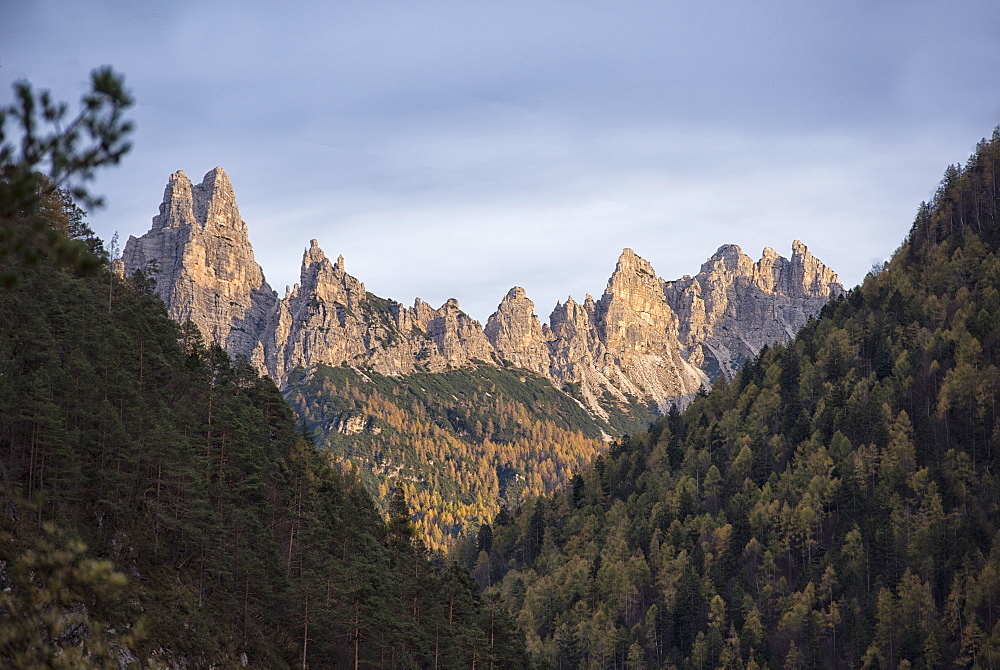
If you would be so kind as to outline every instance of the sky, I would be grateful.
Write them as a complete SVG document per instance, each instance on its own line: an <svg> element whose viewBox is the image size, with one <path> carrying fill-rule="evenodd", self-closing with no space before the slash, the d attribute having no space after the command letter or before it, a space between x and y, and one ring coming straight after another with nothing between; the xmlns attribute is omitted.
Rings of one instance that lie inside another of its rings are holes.
<svg viewBox="0 0 1000 670"><path fill-rule="evenodd" d="M135 99L133 149L120 165L102 170L90 187L107 201L87 219L101 238L139 236L148 231L170 173L183 169L195 182L216 165L228 172L258 260L275 291L297 281L303 252L314 237L329 257L345 256L346 269L375 293L410 305L416 296L436 306L453 296L472 317L485 321L511 286L524 286L544 322L557 300L601 295L622 249L629 246L667 280L694 273L721 244L735 243L756 260L766 245L789 257L793 239L800 239L851 288L902 242L920 202L931 198L947 165L963 162L1000 121L1000 2L737 2L344 0L340 2L225 2L172 0L3 0L0 4L0 105L11 102L11 83L23 79L75 105L94 67L109 64L122 74Z"/></svg>

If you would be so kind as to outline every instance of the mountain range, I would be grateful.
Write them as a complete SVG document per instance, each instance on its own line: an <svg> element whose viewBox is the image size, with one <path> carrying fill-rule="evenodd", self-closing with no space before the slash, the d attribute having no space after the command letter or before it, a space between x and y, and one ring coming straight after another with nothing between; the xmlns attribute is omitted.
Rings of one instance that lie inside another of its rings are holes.
<svg viewBox="0 0 1000 670"><path fill-rule="evenodd" d="M171 175L157 216L146 234L128 239L123 256L125 273L154 269L158 292L174 319L195 322L209 342L218 344L232 355L243 355L284 389L294 368L313 369L318 365L345 366L391 376L441 371L484 364L522 368L552 381L556 387L571 392L595 416L607 419L613 405L636 399L653 402L662 413L674 402L685 402L721 373L731 378L741 363L769 344L786 341L832 297L844 293L836 274L795 240L790 260L767 248L756 263L734 245L724 245L704 263L697 274L669 282L657 277L651 263L625 248L601 298L557 303L545 325L535 316L535 306L521 287L512 287L484 326L463 312L454 298L435 308L418 298L410 308L367 292L363 283L346 272L343 256L331 262L314 239L303 255L299 282L280 297L269 285L256 261L230 180L222 168L214 168L195 186L181 170Z"/></svg>
<svg viewBox="0 0 1000 670"><path fill-rule="evenodd" d="M395 488L406 494L420 538L432 549L444 550L505 508L560 488L615 437L640 430L675 404L682 406L719 376L728 378L766 345L786 341L843 288L836 275L796 240L789 260L766 248L756 263L734 245L720 246L695 275L664 282L649 262L625 248L602 296L559 302L544 325L523 288L513 286L484 325L464 313L454 298L436 308L417 298L411 307L369 293L361 281L347 273L342 255L332 262L313 239L304 253L299 282L278 296L257 264L230 180L222 168L214 168L196 186L180 171L170 176L158 214L146 235L129 238L123 254L123 272L147 271L175 321L194 323L209 343L219 345L234 357L245 356L261 373L271 376L322 448L356 469L384 513Z"/></svg>

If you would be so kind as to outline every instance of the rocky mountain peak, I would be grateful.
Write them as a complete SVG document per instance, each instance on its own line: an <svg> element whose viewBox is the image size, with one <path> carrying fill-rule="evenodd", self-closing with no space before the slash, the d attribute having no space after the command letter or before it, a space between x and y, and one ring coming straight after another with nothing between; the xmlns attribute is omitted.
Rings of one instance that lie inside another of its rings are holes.
<svg viewBox="0 0 1000 670"><path fill-rule="evenodd" d="M151 230L140 238L129 238L123 258L127 273L157 264L158 289L174 319L195 321L209 342L220 344L232 354L245 354L283 386L294 368L348 365L390 375L419 371L434 372L491 361L523 367L571 389L592 412L606 416L609 397L630 405L635 399L654 400L661 408L690 396L720 372L731 376L741 361L757 353L763 344L784 341L829 299L843 290L835 274L811 255L803 243L794 241L790 261L768 247L755 264L737 245L723 244L701 267L700 273L667 283L657 277L652 264L629 248L624 249L599 301L588 293L580 304L571 297L555 306L546 325L541 324L523 287L511 287L484 327L465 313L453 297L436 309L417 297L411 308L368 294L363 283L346 272L343 255L331 262L314 238L304 250L299 282L278 301L256 262L228 175L216 167L194 186L182 170L171 174Z"/></svg>
<svg viewBox="0 0 1000 670"><path fill-rule="evenodd" d="M609 287L613 285L624 285L634 283L634 279L638 277L643 279L652 277L655 281L655 273L651 264L643 258L639 256L630 248L625 248L620 255L614 272L609 281Z"/></svg>
<svg viewBox="0 0 1000 670"><path fill-rule="evenodd" d="M366 290L363 283L346 273L342 256L338 257L337 263L331 263L314 238L304 252L300 275L299 299L312 303L316 301L345 306L352 310L358 307L366 296Z"/></svg>
<svg viewBox="0 0 1000 670"><path fill-rule="evenodd" d="M810 253L806 245L796 239L792 244L793 251L790 270L790 282L789 291L798 292L803 295L823 299L829 299L843 293L843 288L835 272L826 266Z"/></svg>
<svg viewBox="0 0 1000 670"><path fill-rule="evenodd" d="M235 194L227 174L221 168L217 167L206 173L200 185L193 187L193 208L196 221L203 226L233 230L245 234L246 226L241 217L235 201Z"/></svg>
<svg viewBox="0 0 1000 670"><path fill-rule="evenodd" d="M594 380L606 379L597 386L587 390L588 383L584 380L584 393L600 394L605 387L621 400L629 396L655 398L663 409L673 400L694 394L705 383L704 375L680 356L681 346L678 339L678 319L663 294L662 280L658 278L651 264L628 248L622 252L615 270L602 297L595 305L589 295L584 310L591 316L600 346L594 349ZM593 304L595 310L586 309Z"/></svg>
<svg viewBox="0 0 1000 670"><path fill-rule="evenodd" d="M246 227L236 205L234 192L228 177L220 167L207 172L201 183L194 186L183 171L173 172L168 181L158 215L154 216L151 230L140 238L130 237L122 255L127 274L139 270L156 272L157 291L164 300L172 317L180 321L192 320L201 330L207 341L221 345L232 353L259 359L258 343L277 297L266 282L260 266L255 262Z"/></svg>
<svg viewBox="0 0 1000 670"><path fill-rule="evenodd" d="M528 298L525 290L521 287L516 286L511 288L501 301L496 312L490 318L491 321L495 315L503 313L512 314L518 313L532 315L534 310L534 303Z"/></svg>
<svg viewBox="0 0 1000 670"><path fill-rule="evenodd" d="M811 255L800 241L793 243L791 260L782 257L769 247L763 250L761 258L755 263L735 245L724 245L704 263L698 275L663 284L664 293L668 302L680 317L680 340L689 359L697 362L713 378L721 373L731 377L743 361L755 355L763 345L786 341L830 298L844 292L835 274Z"/></svg>
<svg viewBox="0 0 1000 670"><path fill-rule="evenodd" d="M313 265L320 263L326 259L326 255L318 245L318 240L312 239L310 242L310 246L304 251L302 265L303 270Z"/></svg>
<svg viewBox="0 0 1000 670"><path fill-rule="evenodd" d="M609 346L625 346L637 338L657 340L671 339L671 331L676 331L676 319L670 306L666 303L662 289L662 280L658 279L651 264L637 255L630 249L624 249L605 292L597 306L604 331Z"/></svg>
<svg viewBox="0 0 1000 670"><path fill-rule="evenodd" d="M625 247L622 251L619 257L618 262L619 265L629 265L635 263L645 263L645 260L639 256L630 248Z"/></svg>
<svg viewBox="0 0 1000 670"><path fill-rule="evenodd" d="M328 258L319 245L317 239L312 239L308 248L304 251L301 272L308 274L314 271L312 266L328 265L330 270L339 276L345 273L345 264L343 255L338 255L336 262L330 263Z"/></svg>
<svg viewBox="0 0 1000 670"><path fill-rule="evenodd" d="M484 330L486 337L502 358L511 362L516 366L525 368L545 376L549 375L550 357L546 343L550 338L543 330L542 326L534 312L534 303L528 298L524 289L520 287L513 287L502 300L496 312L490 316Z"/></svg>
<svg viewBox="0 0 1000 670"><path fill-rule="evenodd" d="M201 227L224 228L232 230L242 235L246 235L246 227L236 206L234 191L228 176L222 169L217 167L207 173L200 184L194 186L183 170L173 173L168 181L158 215L153 218L153 229L200 225Z"/></svg>
<svg viewBox="0 0 1000 670"><path fill-rule="evenodd" d="M481 324L462 311L457 299L450 298L437 310L433 310L425 303L418 300L415 304L416 325L432 339L438 349L431 355L435 360L430 365L439 369L467 365L473 360L487 361L492 359L494 350L488 340Z"/></svg>
<svg viewBox="0 0 1000 670"><path fill-rule="evenodd" d="M715 276L720 277L738 274L748 275L753 264L752 260L744 254L739 246L734 244L723 244L702 266L698 276Z"/></svg>
<svg viewBox="0 0 1000 670"><path fill-rule="evenodd" d="M527 300L526 290L521 287L516 286L511 288L505 296L501 304L508 302L514 302L523 300ZM533 305L533 303L529 300L527 301Z"/></svg>
<svg viewBox="0 0 1000 670"><path fill-rule="evenodd" d="M194 224L193 206L192 183L182 169L170 175L159 210L159 214L152 218L153 230Z"/></svg>

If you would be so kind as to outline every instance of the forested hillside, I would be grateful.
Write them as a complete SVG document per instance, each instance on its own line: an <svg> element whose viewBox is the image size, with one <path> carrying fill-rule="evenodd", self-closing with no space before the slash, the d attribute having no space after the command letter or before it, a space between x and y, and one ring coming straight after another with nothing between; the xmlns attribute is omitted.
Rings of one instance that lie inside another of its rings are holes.
<svg viewBox="0 0 1000 670"><path fill-rule="evenodd" d="M404 497L395 496L387 524L354 472L318 451L273 383L217 348L205 349L195 328L177 326L141 275L123 280L102 267L83 273L89 264L67 266L56 250L67 232L95 251L101 249L67 194L57 191L42 204L2 217L5 239L17 239L20 228L45 231L40 247L2 256L6 280L0 298L0 667L30 668L176 663L186 667L523 667L523 646L507 612L493 600L484 601L463 569L430 561L413 528Z"/></svg>
<svg viewBox="0 0 1000 670"><path fill-rule="evenodd" d="M527 635L530 651L556 668L869 667L873 668L1000 667L1000 423L996 412L1000 382L1000 128L963 167L950 167L932 202L921 206L910 232L889 263L868 276L862 285L828 306L788 346L766 349L732 380L697 398L683 414L673 412L634 437L621 440L562 490L502 514L462 549L480 584L493 586Z"/></svg>
<svg viewBox="0 0 1000 670"><path fill-rule="evenodd" d="M321 446L356 466L377 500L387 505L393 487L402 487L413 510L418 533L431 549L442 550L453 545L455 538L492 519L503 505L515 506L528 497L554 492L606 448L604 429L619 434L644 426L656 416L654 410L638 402L611 415L614 426L592 417L579 402L558 391L549 380L519 368L501 368L483 363L471 368L437 373L416 373L399 377L321 365L307 376L300 369L292 373L285 396L318 438Z"/></svg>

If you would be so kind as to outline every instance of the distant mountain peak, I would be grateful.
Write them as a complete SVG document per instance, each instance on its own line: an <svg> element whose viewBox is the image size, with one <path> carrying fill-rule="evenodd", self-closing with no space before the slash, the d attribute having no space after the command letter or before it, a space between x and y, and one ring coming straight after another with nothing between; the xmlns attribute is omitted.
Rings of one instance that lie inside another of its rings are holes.
<svg viewBox="0 0 1000 670"><path fill-rule="evenodd" d="M302 265L303 271L310 266L321 263L327 259L326 255L320 247L317 240L313 238L310 242L310 246L304 251Z"/></svg>
<svg viewBox="0 0 1000 670"><path fill-rule="evenodd" d="M156 289L165 302L172 317L181 322L189 319L198 325L207 340L219 344L235 355L244 355L262 364L260 342L265 330L267 317L278 299L255 260L245 224L236 205L235 194L228 177L221 168L215 168L207 173L200 184L194 186L182 170L173 173L168 181L158 215L153 217L151 230L139 238L130 237L123 252L123 261L128 274L138 270L154 272L157 280Z"/></svg>
<svg viewBox="0 0 1000 670"><path fill-rule="evenodd" d="M434 372L490 361L524 367L561 385L575 383L586 405L597 415L605 415L604 402L627 402L629 397L653 399L662 409L693 394L719 372L732 375L739 363L768 343L784 341L831 297L844 291L833 272L817 260L799 240L793 241L791 261L767 247L756 264L735 244L722 244L695 275L670 282L658 278L651 263L630 248L623 249L599 301L588 294L581 305L571 297L555 306L546 325L541 324L523 287L512 286L484 327L462 311L458 301L451 297L437 309L417 298L411 308L367 294L364 284L346 272L343 255L332 264L315 239L304 249L300 281L279 300L267 284L253 254L228 175L216 167L194 186L181 170L170 175L159 212L149 233L126 244L125 264L129 273L154 260L159 265L158 288L175 319L193 319L211 341L248 357L281 384L296 366L310 370L320 363L368 368L390 376L418 371Z"/></svg>
<svg viewBox="0 0 1000 670"><path fill-rule="evenodd" d="M764 248L760 260L754 262L736 245L724 245L703 264L699 274L664 283L664 295L680 318L680 340L688 359L695 362L713 378L720 373L731 378L743 361L756 355L764 345L786 341L814 315L828 299L842 294L844 290L835 273L816 259L799 240L792 242L792 259L786 259L769 247Z"/></svg>
<svg viewBox="0 0 1000 670"><path fill-rule="evenodd" d="M652 265L646 260L637 254L630 248L625 248L620 255L614 272L611 279L612 283L619 276L639 273L654 277L655 275Z"/></svg>

